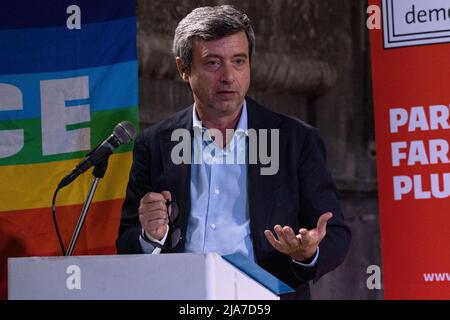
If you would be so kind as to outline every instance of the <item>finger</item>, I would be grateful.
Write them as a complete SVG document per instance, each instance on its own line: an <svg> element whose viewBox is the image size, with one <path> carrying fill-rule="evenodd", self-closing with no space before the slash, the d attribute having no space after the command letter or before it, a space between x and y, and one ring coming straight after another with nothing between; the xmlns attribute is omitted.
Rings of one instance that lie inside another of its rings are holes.
<svg viewBox="0 0 450 320"><path fill-rule="evenodd" d="M145 194L141 200L142 203L149 203L157 201L166 201L166 200L162 194L153 192L148 192L150 193Z"/></svg>
<svg viewBox="0 0 450 320"><path fill-rule="evenodd" d="M288 243L290 247L297 248L299 244L299 240L297 239L295 234L292 228L288 226L285 226L282 230L287 243Z"/></svg>
<svg viewBox="0 0 450 320"><path fill-rule="evenodd" d="M140 212L146 213L148 212L160 210L167 212L167 207L164 201L156 201L154 202L141 204L140 208Z"/></svg>
<svg viewBox="0 0 450 320"><path fill-rule="evenodd" d="M168 201L172 201L172 199L171 192L169 191L162 191L161 194L164 198L164 199Z"/></svg>
<svg viewBox="0 0 450 320"><path fill-rule="evenodd" d="M308 231L302 235L302 244L306 246L312 245L310 244L317 245L319 242L319 238L318 234L317 229L313 229Z"/></svg>
<svg viewBox="0 0 450 320"><path fill-rule="evenodd" d="M156 230L161 227L168 225L168 220L166 219L157 219L155 220L147 221L145 224L145 228L143 229Z"/></svg>
<svg viewBox="0 0 450 320"><path fill-rule="evenodd" d="M280 242L284 241L283 236L282 227L279 225L275 225L273 229L276 235L279 242Z"/></svg>
<svg viewBox="0 0 450 320"><path fill-rule="evenodd" d="M265 229L264 234L271 245L277 250L281 252L282 248L280 241L278 241L270 230L266 230Z"/></svg>
<svg viewBox="0 0 450 320"><path fill-rule="evenodd" d="M143 214L139 214L139 218L141 222L141 224L145 222L160 219L168 219L168 217L167 212L160 210L156 210L156 211L141 213Z"/></svg>
<svg viewBox="0 0 450 320"><path fill-rule="evenodd" d="M302 244L303 242L303 237L307 234L308 230L304 228L300 228L302 229L299 229L299 234L296 235L296 237Z"/></svg>
<svg viewBox="0 0 450 320"><path fill-rule="evenodd" d="M168 216L167 208L164 202L158 201L159 202L155 202L146 204L141 204L138 209L139 215L144 215L146 218L153 217L151 216L158 217L160 214L162 218Z"/></svg>
<svg viewBox="0 0 450 320"><path fill-rule="evenodd" d="M168 210L168 213L170 217L172 214L172 206L168 206L167 204L172 201L172 199L171 192L169 191L162 191L161 193L166 200L165 204Z"/></svg>
<svg viewBox="0 0 450 320"><path fill-rule="evenodd" d="M283 247L284 247L284 250L290 250L291 246L288 239L284 233L283 229L280 225L276 225L274 228L274 230L277 235L278 239Z"/></svg>
<svg viewBox="0 0 450 320"><path fill-rule="evenodd" d="M321 240L324 236L325 236L326 232L327 221L333 217L333 214L330 212L326 212L320 216L317 224L317 228L318 234Z"/></svg>
<svg viewBox="0 0 450 320"><path fill-rule="evenodd" d="M155 210L151 212L147 212L141 215L143 219L147 220L148 221L159 219L168 219L168 216L167 211L159 210Z"/></svg>
<svg viewBox="0 0 450 320"><path fill-rule="evenodd" d="M162 211L155 211L150 214L149 213L143 214L139 214L139 219L141 223L142 226L147 225L155 221L162 221L168 223L169 220L168 217L167 213Z"/></svg>

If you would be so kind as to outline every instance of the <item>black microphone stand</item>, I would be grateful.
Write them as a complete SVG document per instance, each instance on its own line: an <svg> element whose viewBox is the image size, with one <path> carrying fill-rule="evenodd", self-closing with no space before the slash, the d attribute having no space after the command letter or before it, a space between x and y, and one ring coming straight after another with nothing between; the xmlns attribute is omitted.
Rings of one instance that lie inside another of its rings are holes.
<svg viewBox="0 0 450 320"><path fill-rule="evenodd" d="M108 160L106 160L94 166L93 173L94 178L91 184L89 192L87 197L85 201L80 215L75 229L73 234L67 251L65 256L71 256L77 241L86 217L88 210L93 198L98 184L100 179L104 177L108 164Z"/></svg>

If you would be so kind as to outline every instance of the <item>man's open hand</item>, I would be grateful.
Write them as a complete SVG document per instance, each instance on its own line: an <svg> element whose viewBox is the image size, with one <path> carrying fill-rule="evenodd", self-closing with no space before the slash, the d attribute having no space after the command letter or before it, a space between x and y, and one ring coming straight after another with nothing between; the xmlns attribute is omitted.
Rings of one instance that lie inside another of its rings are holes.
<svg viewBox="0 0 450 320"><path fill-rule="evenodd" d="M320 216L316 228L309 230L302 228L300 229L298 234L296 235L290 226L285 226L275 225L274 230L277 236L276 238L270 230L265 230L264 234L271 245L277 250L292 257L293 259L301 262L314 256L318 248L319 244L326 235L326 229L327 221L333 217L332 212L326 212Z"/></svg>

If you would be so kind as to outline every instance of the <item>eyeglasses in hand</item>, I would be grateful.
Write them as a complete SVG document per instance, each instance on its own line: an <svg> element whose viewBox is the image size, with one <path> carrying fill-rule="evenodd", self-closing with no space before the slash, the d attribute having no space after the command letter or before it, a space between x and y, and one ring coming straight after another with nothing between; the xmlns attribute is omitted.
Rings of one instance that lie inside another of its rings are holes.
<svg viewBox="0 0 450 320"><path fill-rule="evenodd" d="M175 228L175 223L179 216L179 208L177 203L175 200L169 201L169 199L166 203L169 219L169 233L164 245L162 245L149 239L144 231L142 233L143 239L154 246L159 248L168 252L173 252L176 247L179 243L181 239L181 230L179 227Z"/></svg>

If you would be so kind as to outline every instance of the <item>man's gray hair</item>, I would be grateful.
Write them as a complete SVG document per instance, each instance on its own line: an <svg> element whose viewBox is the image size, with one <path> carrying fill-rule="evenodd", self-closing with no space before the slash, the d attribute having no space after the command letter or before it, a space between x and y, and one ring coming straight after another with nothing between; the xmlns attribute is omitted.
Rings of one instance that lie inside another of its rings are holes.
<svg viewBox="0 0 450 320"><path fill-rule="evenodd" d="M192 50L193 44L196 39L211 40L234 34L241 31L245 31L249 45L249 56L250 60L255 48L255 38L253 29L249 17L230 5L221 5L223 6L205 7L200 7L195 9L180 21L176 29L173 44L173 53L176 57L180 57L185 68L189 69L192 62Z"/></svg>

